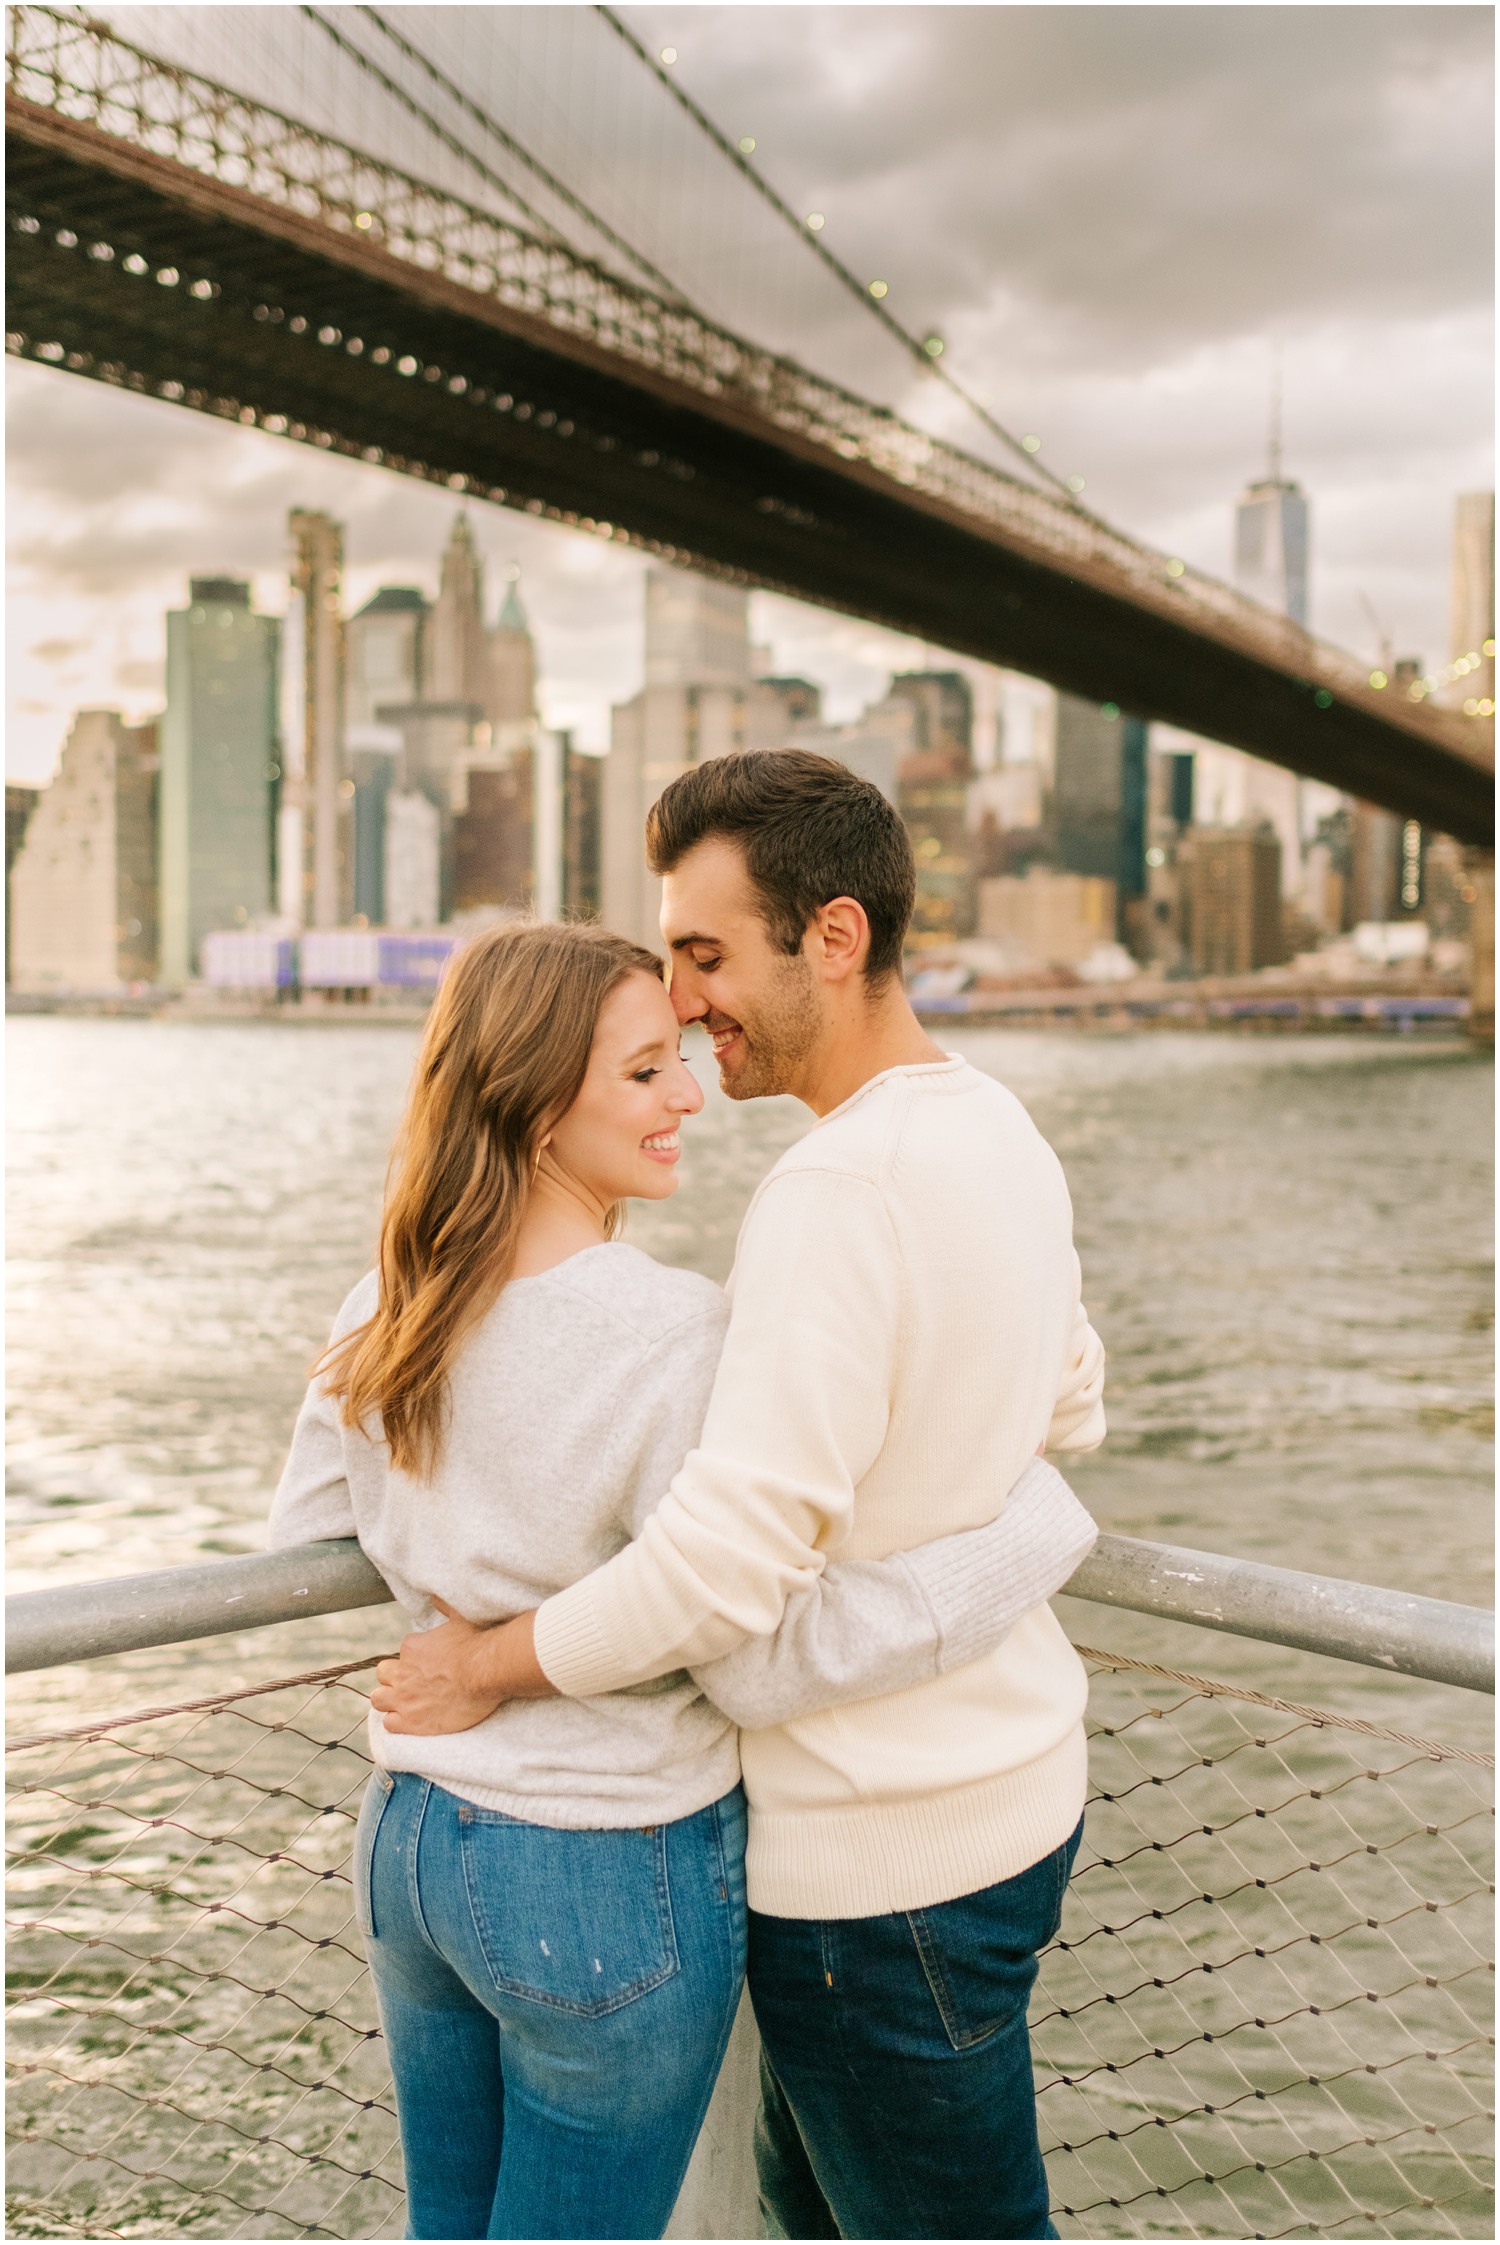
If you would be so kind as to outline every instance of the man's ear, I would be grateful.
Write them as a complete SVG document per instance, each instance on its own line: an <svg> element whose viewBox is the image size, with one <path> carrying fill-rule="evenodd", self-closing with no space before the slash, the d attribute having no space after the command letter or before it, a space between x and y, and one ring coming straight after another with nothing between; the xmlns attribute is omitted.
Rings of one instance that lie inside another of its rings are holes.
<svg viewBox="0 0 1500 2245"><path fill-rule="evenodd" d="M870 947L869 921L864 908L858 901L848 897L839 897L823 906L815 915L809 932L814 938L823 980L842 982L863 971Z"/></svg>

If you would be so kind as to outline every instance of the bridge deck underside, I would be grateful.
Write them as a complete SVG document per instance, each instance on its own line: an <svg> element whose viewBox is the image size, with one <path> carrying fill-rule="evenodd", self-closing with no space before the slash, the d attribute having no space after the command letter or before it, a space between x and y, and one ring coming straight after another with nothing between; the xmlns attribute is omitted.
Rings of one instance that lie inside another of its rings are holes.
<svg viewBox="0 0 1500 2245"><path fill-rule="evenodd" d="M607 522L668 556L872 620L1253 752L1481 846L1493 841L1492 780L1477 761L1337 697L1324 709L1306 681L1093 581L732 402L715 399L445 279L284 211L253 212L251 198L157 159L100 163L28 128L7 131L10 347L112 383L262 426L275 417L279 432L568 522ZM125 271L133 252L150 270Z"/></svg>

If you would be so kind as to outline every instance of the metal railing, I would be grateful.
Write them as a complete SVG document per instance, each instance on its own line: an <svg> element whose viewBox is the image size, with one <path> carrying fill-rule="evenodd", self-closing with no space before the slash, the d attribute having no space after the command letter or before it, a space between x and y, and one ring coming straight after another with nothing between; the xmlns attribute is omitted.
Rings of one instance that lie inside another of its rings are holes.
<svg viewBox="0 0 1500 2245"><path fill-rule="evenodd" d="M1045 1955L1033 2010L1038 2092L1058 2227L1064 2236L1493 2236L1490 2156L1492 1759L1471 1749L1081 1645L1091 1676L1090 1808L1059 1941ZM348 1857L368 1760L363 1730L371 1660L12 1742L10 2235L396 2237L403 2225L399 2143L374 2001L352 1917ZM1111 1537L1073 1580L1071 1594L1485 1689L1489 1616L1432 1601ZM30 1667L383 1601L386 1587L353 1547L331 1545L15 1599L12 1658ZM742 2237L758 2233L746 2153L754 2094L746 2068L727 2069L671 2235Z"/></svg>
<svg viewBox="0 0 1500 2245"><path fill-rule="evenodd" d="M1194 1550L1106 1534L1065 1588L1070 1596L1462 1687L1494 1692L1494 1615L1486 1610ZM392 1601L389 1587L351 1538L140 1576L63 1587L10 1598L6 1607L6 1668L13 1673Z"/></svg>
<svg viewBox="0 0 1500 2245"><path fill-rule="evenodd" d="M965 453L779 354L718 326L679 301L629 282L556 239L541 239L492 211L348 145L281 111L144 51L95 18L43 5L23 4L8 9L7 85L15 100L88 126L329 229L363 251L373 248L581 339L813 444L839 461L856 463L1000 532L1007 540L1126 593L1131 600L1403 727L1413 735L1484 763L1492 753L1485 727L1425 699L1433 680L1398 700L1392 688L1375 688L1368 666L1221 582L1128 536L1079 505ZM387 374L469 385L449 369L386 353ZM216 402L231 417L285 430L280 418L230 398ZM61 348L46 338L16 333L6 348L46 359ZM116 254L107 241L77 254ZM34 231L39 221L23 214L17 223Z"/></svg>

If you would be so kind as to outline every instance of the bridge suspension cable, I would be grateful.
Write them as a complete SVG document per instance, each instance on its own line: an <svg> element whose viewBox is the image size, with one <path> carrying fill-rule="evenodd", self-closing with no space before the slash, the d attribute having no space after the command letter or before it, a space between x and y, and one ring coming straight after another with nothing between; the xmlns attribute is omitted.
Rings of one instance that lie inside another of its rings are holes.
<svg viewBox="0 0 1500 2245"><path fill-rule="evenodd" d="M1044 464L939 362L925 341L906 327L805 223L610 6L595 0L595 10L627 45L701 131L835 278L901 345L923 370L943 384L972 414L1036 476L1045 481L1071 509L1087 515L1070 485Z"/></svg>
<svg viewBox="0 0 1500 2245"><path fill-rule="evenodd" d="M557 228L507 181L456 136L381 67L337 29L324 10L303 0L300 12L325 33L332 43L399 103L435 134L444 146L510 202L553 245L567 249L573 249Z"/></svg>
<svg viewBox="0 0 1500 2245"><path fill-rule="evenodd" d="M539 160L374 6L360 5L359 10L403 56L426 74L455 104L579 217L673 302L691 310L698 311L676 283ZM403 95L438 131L442 129L426 110ZM358 49L347 49L367 68L375 67ZM309 10L333 36L332 28L314 8Z"/></svg>

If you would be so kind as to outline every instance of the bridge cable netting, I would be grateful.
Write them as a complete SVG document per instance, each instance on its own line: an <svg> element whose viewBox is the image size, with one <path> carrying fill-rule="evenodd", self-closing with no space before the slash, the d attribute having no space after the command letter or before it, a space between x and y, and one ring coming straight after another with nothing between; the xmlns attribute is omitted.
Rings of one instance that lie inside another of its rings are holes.
<svg viewBox="0 0 1500 2245"><path fill-rule="evenodd" d="M938 361L944 347L939 337L920 338L895 316L881 296L877 297L869 284L861 282L808 222L802 221L740 149L736 148L676 78L668 73L613 9L596 1L595 10L699 128L708 141L822 263L842 288L893 337L927 376L938 379L1031 475L1048 484L1069 507L1078 503L1068 482L1034 457L1034 449L1015 436Z"/></svg>
<svg viewBox="0 0 1500 2245"><path fill-rule="evenodd" d="M779 299L789 269L814 262L786 258L779 220L772 239L739 232L681 145L652 143L652 117L630 111L626 82L586 70L578 22L601 25L591 9L428 9L423 38L443 54L433 84L505 85L589 207L626 208L615 234L672 266L693 299L719 303L731 276L744 271L749 316L731 329L577 251L557 216L539 233L500 212L457 129L405 89L397 102L364 69L316 70L306 40L341 58L302 11L274 11L275 37L260 23L272 10L137 8L129 20L165 47L203 57L228 41L239 74L269 86L293 106L280 108L140 46L93 17L28 1L8 9L7 85L23 101L121 140L514 310L763 421L773 436L803 439L841 462L856 462L1176 624L1282 669L1319 694L1367 703L1374 691L1364 665L1238 592L1110 527L1092 514L870 401L872 391L908 404L909 368L894 387L880 377L870 335L851 346L852 305L840 290L837 319L804 295ZM525 511L746 584L751 578L708 555L489 481L475 471L472 443L451 421L431 428L432 451L418 458L367 443L359 433L290 421L264 371L240 365L245 394L229 396L92 354L83 340L7 328L6 350ZM252 315L356 358L376 385L432 384L464 414L514 413L567 440L612 449L618 433L492 387L488 354L460 344L440 364L419 315L377 337L344 332L319 305L266 300ZM131 246L60 230L54 244L140 279L149 262ZM211 274L166 268L154 277L238 318L251 306ZM613 154L627 129L650 194L614 183ZM800 362L810 341L847 366L864 395ZM1402 707L1401 725L1446 738L1444 712ZM655 452L640 456L664 476L690 480L692 465ZM22 202L9 215L13 232L37 236L45 220ZM774 492L756 505L801 520ZM679 112L655 99L656 125Z"/></svg>
<svg viewBox="0 0 1500 2245"><path fill-rule="evenodd" d="M1487 1757L1084 1647L1092 1672L1091 1806L1059 1940L1045 1956L1033 2010L1038 2092L1058 2227L1065 2236L1491 2236L1491 1764ZM366 1779L364 1662L17 1742L11 1749L10 2234L17 2236L395 2237L403 2227L399 2142L375 2006L352 1913L349 1843Z"/></svg>

